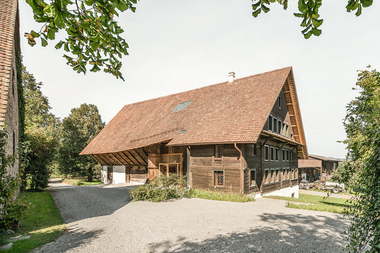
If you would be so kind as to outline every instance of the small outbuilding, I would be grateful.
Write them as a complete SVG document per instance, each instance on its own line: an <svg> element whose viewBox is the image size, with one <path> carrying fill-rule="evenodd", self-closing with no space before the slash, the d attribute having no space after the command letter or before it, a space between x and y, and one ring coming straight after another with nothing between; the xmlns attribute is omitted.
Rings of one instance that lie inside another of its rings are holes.
<svg viewBox="0 0 380 253"><path fill-rule="evenodd" d="M81 153L81 155L90 155L103 166L103 183L119 183L139 181L173 173L187 176L191 188L209 189L217 191L298 196L298 159L308 159L307 148L292 68L288 67L256 75L235 79L235 73L230 73L229 81L176 94L127 105L118 113Z"/></svg>

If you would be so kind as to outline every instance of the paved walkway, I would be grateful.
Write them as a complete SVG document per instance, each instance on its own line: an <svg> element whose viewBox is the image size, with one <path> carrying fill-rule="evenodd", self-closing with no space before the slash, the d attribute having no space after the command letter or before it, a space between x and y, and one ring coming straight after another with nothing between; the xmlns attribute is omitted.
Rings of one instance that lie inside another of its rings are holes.
<svg viewBox="0 0 380 253"><path fill-rule="evenodd" d="M334 194L329 192L319 192L310 190L306 190L300 189L299 192L300 194L304 194L318 196L327 196L328 193L330 197L346 199L351 199L352 197L351 195L339 194Z"/></svg>
<svg viewBox="0 0 380 253"><path fill-rule="evenodd" d="M67 227L67 232L56 240L34 251L35 252L188 252L266 252L274 253L279 252L293 253L298 252L340 252L344 247L342 232L348 228L349 220L338 214L297 209L284 208L285 201L263 198L259 199L255 202L243 203L237 203L196 199L185 199L158 203L144 202L130 202L129 193L131 186L123 186L105 187L101 185L93 186L72 186L56 182L49 185Z"/></svg>

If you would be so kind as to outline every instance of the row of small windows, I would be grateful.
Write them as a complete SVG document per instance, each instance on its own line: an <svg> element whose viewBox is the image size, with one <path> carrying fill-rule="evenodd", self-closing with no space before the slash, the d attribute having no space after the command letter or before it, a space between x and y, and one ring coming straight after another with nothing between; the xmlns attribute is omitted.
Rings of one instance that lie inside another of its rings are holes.
<svg viewBox="0 0 380 253"><path fill-rule="evenodd" d="M264 185L270 184L277 183L281 181L292 180L298 179L298 169L294 168L293 169L287 168L282 169L276 168L278 169L265 169L264 172Z"/></svg>
<svg viewBox="0 0 380 253"><path fill-rule="evenodd" d="M298 179L298 169L296 168L287 168L279 169L281 168L278 168L274 169L265 169L264 172L264 185L270 184L277 183L281 181L292 180ZM213 172L213 183L215 188L220 187L224 187L225 185L225 177L224 170L216 170L214 171ZM250 169L249 174L249 181L250 187L255 187L257 186L256 179L256 169Z"/></svg>
<svg viewBox="0 0 380 253"><path fill-rule="evenodd" d="M280 160L279 153L279 148L274 147L266 145L264 147L264 157L265 161L278 161ZM287 149L282 149L282 161L293 161L293 152Z"/></svg>
<svg viewBox="0 0 380 253"><path fill-rule="evenodd" d="M270 115L269 114L268 123L268 130L275 133L282 135L286 137L289 137L290 135L289 125L283 122L279 119Z"/></svg>

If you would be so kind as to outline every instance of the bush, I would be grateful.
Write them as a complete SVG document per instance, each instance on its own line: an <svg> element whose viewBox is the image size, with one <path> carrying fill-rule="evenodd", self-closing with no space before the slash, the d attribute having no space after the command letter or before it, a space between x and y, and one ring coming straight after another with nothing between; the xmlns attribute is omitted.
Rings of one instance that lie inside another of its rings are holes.
<svg viewBox="0 0 380 253"><path fill-rule="evenodd" d="M185 177L181 177L175 174L168 176L163 176L155 178L146 185L145 186L141 186L135 189L130 192L133 201L148 201L157 202L164 201L170 199L175 199L189 196L189 187Z"/></svg>

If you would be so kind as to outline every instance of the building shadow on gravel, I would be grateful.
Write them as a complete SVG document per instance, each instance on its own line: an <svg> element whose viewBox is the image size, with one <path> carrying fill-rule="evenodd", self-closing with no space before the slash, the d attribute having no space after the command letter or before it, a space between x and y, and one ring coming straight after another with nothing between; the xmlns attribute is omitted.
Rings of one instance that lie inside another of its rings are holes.
<svg viewBox="0 0 380 253"><path fill-rule="evenodd" d="M49 189L60 212L65 223L73 222L85 219L96 217L109 215L113 213L131 202L130 190L137 188L139 186L110 186L106 185L82 186L76 186L64 184L60 184L59 182L49 182Z"/></svg>
<svg viewBox="0 0 380 253"><path fill-rule="evenodd" d="M94 239L98 237L103 231L102 229L99 229L86 232L77 229L73 229L66 232L61 236L54 241L43 246L31 252L38 253L43 253L64 252L69 251L81 246L81 245L90 243Z"/></svg>
<svg viewBox="0 0 380 253"><path fill-rule="evenodd" d="M303 252L333 252L331 253L341 252L345 246L345 242L343 238L342 232L348 228L349 223L348 219L337 215L337 219L315 213L315 215L300 215L278 214L266 213L260 216L261 221L265 221L266 225L258 228L254 223L249 231L224 234L198 241L191 241L186 238L179 238L175 241L169 240L150 244L150 252L229 252L271 252L269 253L283 252L288 253ZM267 225L272 223L274 226Z"/></svg>

